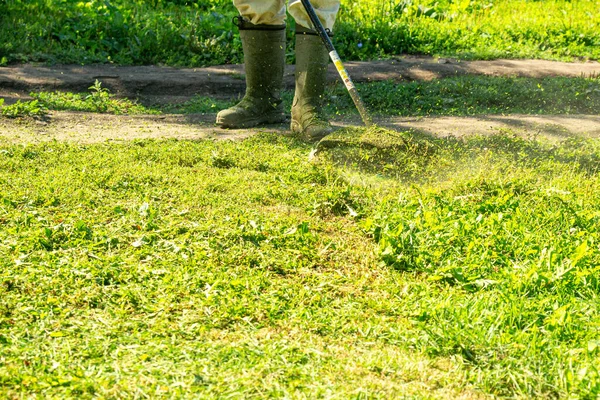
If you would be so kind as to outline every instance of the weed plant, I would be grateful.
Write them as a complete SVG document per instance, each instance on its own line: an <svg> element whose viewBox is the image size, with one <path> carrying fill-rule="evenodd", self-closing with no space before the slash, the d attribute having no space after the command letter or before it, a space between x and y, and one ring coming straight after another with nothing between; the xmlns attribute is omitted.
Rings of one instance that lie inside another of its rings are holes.
<svg viewBox="0 0 600 400"><path fill-rule="evenodd" d="M0 99L0 115L7 118L38 118L43 117L47 115L48 109L43 102L37 100L20 102L22 101L18 100L15 104L4 106L4 99Z"/></svg>
<svg viewBox="0 0 600 400"><path fill-rule="evenodd" d="M460 140L374 129L344 131L344 137L356 139L345 147L323 148L315 163L306 159L311 147L292 139L265 133L241 142L185 141L137 141L125 144L0 144L0 397L24 397L290 397L389 398L401 394L418 398L476 397L595 398L600 392L600 346L598 284L600 208L599 141L571 138L559 145L504 134Z"/></svg>
<svg viewBox="0 0 600 400"><path fill-rule="evenodd" d="M128 99L121 99L117 98L107 89L102 87L101 81L96 80L94 85L89 88L90 92L86 94L63 92L33 92L29 94L34 98L33 102L40 104L49 109L56 110L62 110L79 111L100 113L123 114L156 114L158 111L143 106Z"/></svg>
<svg viewBox="0 0 600 400"><path fill-rule="evenodd" d="M553 0L543 1L515 0L494 1L482 0L368 0L359 2L343 1L335 31L335 44L345 60L361 60L381 58L402 54L424 54L438 56L453 56L466 59L512 58L577 59L598 59L600 55L600 11L596 0ZM115 63L124 65L159 64L182 66L201 66L242 62L241 43L231 20L236 11L230 0L192 1L93 0L85 2L73 0L5 0L0 3L2 22L0 26L0 65L19 62L78 63ZM288 59L293 61L293 22L288 29Z"/></svg>

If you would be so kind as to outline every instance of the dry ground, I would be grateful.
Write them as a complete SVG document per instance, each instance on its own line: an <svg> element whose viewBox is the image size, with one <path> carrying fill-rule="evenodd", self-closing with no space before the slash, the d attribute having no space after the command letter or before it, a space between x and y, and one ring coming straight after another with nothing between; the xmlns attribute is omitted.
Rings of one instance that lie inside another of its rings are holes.
<svg viewBox="0 0 600 400"><path fill-rule="evenodd" d="M284 124L252 129L224 130L214 125L215 114L127 116L53 111L47 121L18 120L0 119L0 137L8 142L31 143L57 140L84 143L146 139L176 138L181 139L242 139L254 134L265 131L289 134L288 124ZM460 136L476 134L494 134L508 129L524 137L539 136L558 141L574 136L583 137L600 137L600 115L510 115L506 116L490 115L473 117L389 117L376 120L377 124L393 130L404 131L410 130L442 136ZM334 122L337 127L360 125L360 120L354 118Z"/></svg>

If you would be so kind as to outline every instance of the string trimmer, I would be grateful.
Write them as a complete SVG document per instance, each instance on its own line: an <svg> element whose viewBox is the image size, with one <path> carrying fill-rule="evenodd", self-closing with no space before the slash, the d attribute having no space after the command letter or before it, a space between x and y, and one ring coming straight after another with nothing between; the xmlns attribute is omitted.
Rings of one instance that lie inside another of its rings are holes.
<svg viewBox="0 0 600 400"><path fill-rule="evenodd" d="M334 47L327 31L322 24L309 0L300 0L306 10L315 30L323 42L329 52L330 57L347 89L365 125L370 126L372 125L372 121L362 100L357 90Z"/></svg>

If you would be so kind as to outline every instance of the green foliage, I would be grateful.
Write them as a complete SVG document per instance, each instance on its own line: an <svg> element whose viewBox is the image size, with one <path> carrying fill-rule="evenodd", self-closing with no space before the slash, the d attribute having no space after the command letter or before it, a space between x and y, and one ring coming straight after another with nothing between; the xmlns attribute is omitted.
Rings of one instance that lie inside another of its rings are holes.
<svg viewBox="0 0 600 400"><path fill-rule="evenodd" d="M95 0L84 2L69 0L52 1L42 0L25 1L17 0L6 0L3 6L6 12L0 35L0 55L6 54L10 61L43 61L73 63L115 62L121 64L148 64L165 63L175 65L206 65L209 60L213 63L225 63L235 59L239 43L230 43L233 37L231 19L219 11L233 12L233 6L228 1L212 1L201 7L195 2L188 2L124 0Z"/></svg>
<svg viewBox="0 0 600 400"><path fill-rule="evenodd" d="M392 268L417 274L432 284L455 289L446 301L436 304L427 300L413 313L416 323L426 334L420 338L426 351L438 355L458 355L478 371L514 371L502 379L512 380L522 395L560 395L558 376L564 373L563 384L581 391L583 398L599 393L596 345L598 331L589 327L598 323L597 302L600 285L598 278L600 261L598 197L595 190L588 192L587 184L597 185L600 148L597 141L568 140L560 146L549 147L534 141L499 136L490 138L474 138L462 143L450 139L434 144L436 155L430 156L427 168L433 170L468 162L467 179L455 178L441 188L415 187L411 194L384 201L372 217L361 223L379 244L381 259ZM547 382L532 383L517 371L524 368L537 369L550 377ZM495 394L512 396L514 388L497 387ZM579 367L570 369L575 359ZM543 351L541 358L532 354ZM465 175L465 166L458 170Z"/></svg>
<svg viewBox="0 0 600 400"><path fill-rule="evenodd" d="M201 66L241 62L241 44L231 19L237 13L230 0L215 0L199 2L186 1L96 0L84 2L73 0L6 0L2 3L3 23L0 29L0 64L35 61L69 63L165 64L183 66ZM598 29L600 13L595 0L505 1L470 0L370 0L358 2L343 1L335 32L336 47L345 59L371 59L401 54L427 54L481 59L526 57L556 59L600 58L600 34ZM289 41L287 53L293 58L292 40ZM288 38L292 39L293 24L289 24Z"/></svg>
<svg viewBox="0 0 600 400"><path fill-rule="evenodd" d="M46 106L41 102L37 100L21 102L19 99L16 103L7 106L3 106L4 100L5 99L1 99L0 106L0 111L2 116L10 118L33 117L33 118L42 117L46 115L48 110Z"/></svg>
<svg viewBox="0 0 600 400"><path fill-rule="evenodd" d="M177 104L171 104L160 107L164 112L181 114L198 113L215 113L219 111L231 107L241 99L233 100L226 100L213 98L202 96L194 96L193 98L185 102Z"/></svg>
<svg viewBox="0 0 600 400"><path fill-rule="evenodd" d="M63 92L32 92L30 95L36 100L32 101L49 109L56 110L66 110L118 114L155 114L159 111L149 109L130 100L126 99L118 99L113 96L108 89L102 87L101 81L96 80L94 85L90 86L90 94L82 94Z"/></svg>
<svg viewBox="0 0 600 400"><path fill-rule="evenodd" d="M336 34L338 51L347 59L369 59L397 54L423 54L443 56L453 56L465 59L523 58L567 59L580 58L598 59L600 12L594 0L566 1L562 0L536 1L511 0L507 1L465 0L410 0L394 1L371 0L349 4L341 9Z"/></svg>
<svg viewBox="0 0 600 400"><path fill-rule="evenodd" d="M595 398L600 391L598 326L600 190L600 146L597 139L568 139L560 145L506 135L462 139L438 139L374 128L340 132L349 144L321 151L317 163L306 160L310 147L291 138L265 134L242 141L136 141L131 143L0 145L0 397L19 397L280 397L390 398L398 395L439 398L458 397Z"/></svg>

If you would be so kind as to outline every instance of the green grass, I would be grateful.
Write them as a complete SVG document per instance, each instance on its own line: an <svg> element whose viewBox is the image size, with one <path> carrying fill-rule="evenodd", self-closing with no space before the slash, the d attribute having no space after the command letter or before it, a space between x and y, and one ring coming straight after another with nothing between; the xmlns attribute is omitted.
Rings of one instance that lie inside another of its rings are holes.
<svg viewBox="0 0 600 400"><path fill-rule="evenodd" d="M120 99L111 94L109 90L102 87L102 83L96 80L94 85L89 88L90 92L86 94L80 93L58 92L33 92L30 94L34 99L33 101L42 104L47 108L53 110L64 110L101 113L122 114L156 114L158 111L143 106L128 99Z"/></svg>
<svg viewBox="0 0 600 400"><path fill-rule="evenodd" d="M0 116L8 118L21 118L25 117L34 118L46 117L48 109L43 103L37 100L27 101L21 102L20 100L15 103L10 105L4 106L4 99L0 99Z"/></svg>
<svg viewBox="0 0 600 400"><path fill-rule="evenodd" d="M384 116L429 116L442 115L463 116L468 115L520 113L525 114L595 114L600 107L600 78L572 78L552 77L539 79L535 78L513 78L465 76L424 82L379 82L357 85L362 97L371 113ZM54 92L31 92L35 105L51 110L63 110L93 112L104 112L116 114L145 114L168 113L182 114L197 113L214 113L233 105L240 99L221 99L199 96L180 104L145 106L126 99L118 99L98 82L85 94ZM343 86L338 83L328 89L326 111L330 116L356 114L355 107ZM290 110L294 92L285 91L283 95L284 109ZM5 107L2 114L18 114L18 110Z"/></svg>
<svg viewBox="0 0 600 400"><path fill-rule="evenodd" d="M335 30L335 43L342 57L347 60L383 58L400 54L422 54L459 57L466 59L514 58L575 59L598 59L600 55L600 11L595 0L551 0L543 1L521 0L488 1L480 0L373 0L354 2L344 0ZM5 0L0 4L3 20L0 30L0 65L18 62L72 63L162 64L182 66L200 66L242 62L241 43L231 21L236 12L230 0L216 0L200 2L153 0L94 0L86 2L71 0ZM293 60L291 23L288 31L289 61Z"/></svg>
<svg viewBox="0 0 600 400"><path fill-rule="evenodd" d="M600 106L600 78L573 78L553 77L537 79L533 78L463 76L423 82L416 81L405 83L381 82L358 85L360 93L370 111L376 114L406 116L504 114L516 113L529 114L596 114ZM346 114L356 109L342 85L338 84L333 91L329 107L330 113Z"/></svg>
<svg viewBox="0 0 600 400"><path fill-rule="evenodd" d="M396 82L380 82L357 84L360 94L371 113L384 116L434 116L439 115L460 116L490 114L595 114L600 107L600 78L569 78L559 77L535 78L465 76L430 81ZM237 99L225 100L198 96L187 102L162 108L164 112L179 113L213 113L236 104ZM327 91L326 112L331 115L357 114L355 107L344 86L338 82ZM286 90L283 94L284 109L290 110L294 93Z"/></svg>
<svg viewBox="0 0 600 400"><path fill-rule="evenodd" d="M369 59L375 56L384 57L389 54L421 54L451 56L468 59L523 58L568 59L585 58L598 59L600 11L595 0L547 0L543 1L527 0L480 1L466 0L400 0L372 0L361 2L359 6L342 8L337 33L345 38L338 46L341 54L349 58Z"/></svg>
<svg viewBox="0 0 600 400"><path fill-rule="evenodd" d="M541 398L596 398L599 392L600 328L598 292L600 181L598 170L600 147L597 140L570 139L560 145L505 135L469 138L462 141L402 134L376 129L345 132L355 143L321 152L317 162L308 162L309 145L266 133L241 142L141 141L124 144L0 144L0 397L43 397L231 397L426 398L488 395Z"/></svg>
<svg viewBox="0 0 600 400"><path fill-rule="evenodd" d="M48 110L89 112L94 113L125 114L133 115L140 114L159 114L160 110L146 107L128 99L124 98L117 98L107 89L102 87L102 83L96 80L94 85L89 88L89 93L53 92L31 92L30 96L34 99L29 101L19 101L10 105L4 106L4 99L0 99L0 115L9 118L38 118L47 116Z"/></svg>
<svg viewBox="0 0 600 400"><path fill-rule="evenodd" d="M216 113L221 110L231 107L240 101L243 96L242 94L239 98L229 99L216 98L205 96L195 96L191 99L182 103L161 105L157 106L157 108L166 113L182 114L205 113ZM289 93L285 93L285 106L288 107L291 102L290 95Z"/></svg>

